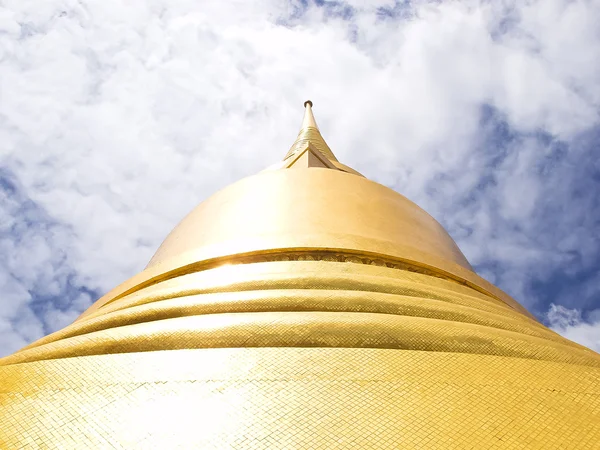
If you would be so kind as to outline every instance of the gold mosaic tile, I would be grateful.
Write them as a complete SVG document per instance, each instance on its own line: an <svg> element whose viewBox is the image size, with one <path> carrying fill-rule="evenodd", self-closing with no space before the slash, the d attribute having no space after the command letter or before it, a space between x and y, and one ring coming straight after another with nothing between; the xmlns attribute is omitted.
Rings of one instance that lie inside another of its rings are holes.
<svg viewBox="0 0 600 450"><path fill-rule="evenodd" d="M594 449L600 441L600 369L574 365L494 356L400 350L326 348L259 348L184 350L81 357L0 367L0 379L7 380L0 393L0 442L3 448L36 448L36 438L47 448L228 448L253 449L282 448L312 449L329 448L565 448Z"/></svg>
<svg viewBox="0 0 600 450"><path fill-rule="evenodd" d="M0 448L271 449L498 448L597 448L600 437L600 355L564 339L502 301L450 280L387 267L319 260L251 263L188 274L143 288L109 302L63 329L0 361Z"/></svg>

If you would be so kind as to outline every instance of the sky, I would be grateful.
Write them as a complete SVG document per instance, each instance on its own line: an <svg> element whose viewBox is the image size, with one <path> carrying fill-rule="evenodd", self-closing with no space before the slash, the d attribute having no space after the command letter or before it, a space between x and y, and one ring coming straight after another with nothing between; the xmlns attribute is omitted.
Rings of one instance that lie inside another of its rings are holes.
<svg viewBox="0 0 600 450"><path fill-rule="evenodd" d="M510 294L550 327L569 338L600 352L600 0L441 1L211 0L0 0L0 357L70 323L104 293L142 270L169 231L197 204L221 188L281 160L297 136L305 99L311 99L322 134L340 161L413 200L443 224L479 274Z"/></svg>

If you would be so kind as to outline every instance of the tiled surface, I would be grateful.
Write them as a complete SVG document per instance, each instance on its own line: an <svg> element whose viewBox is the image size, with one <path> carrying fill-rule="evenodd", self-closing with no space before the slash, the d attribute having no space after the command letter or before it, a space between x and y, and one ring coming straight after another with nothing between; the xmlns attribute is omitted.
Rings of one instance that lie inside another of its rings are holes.
<svg viewBox="0 0 600 450"><path fill-rule="evenodd" d="M600 448L600 369L586 367L505 357L380 349L263 348L187 350L84 357L0 367L0 379L4 380L0 398L0 448L231 448L250 449L286 448L306 449L351 448L534 448L547 449L566 448L587 449Z"/></svg>
<svg viewBox="0 0 600 450"><path fill-rule="evenodd" d="M392 268L333 261L280 261L228 266L185 275L159 283L114 300L62 330L33 344L29 348L1 360L0 364L99 354L193 348L246 347L339 347L404 349L489 354L600 366L600 356L559 336L500 301L453 281Z"/></svg>
<svg viewBox="0 0 600 450"><path fill-rule="evenodd" d="M393 268L335 261L308 261L248 263L188 274L150 286L112 301L57 333L0 362L0 448L49 448L234 449L469 448L600 448L600 355L562 338L501 301L453 281Z"/></svg>

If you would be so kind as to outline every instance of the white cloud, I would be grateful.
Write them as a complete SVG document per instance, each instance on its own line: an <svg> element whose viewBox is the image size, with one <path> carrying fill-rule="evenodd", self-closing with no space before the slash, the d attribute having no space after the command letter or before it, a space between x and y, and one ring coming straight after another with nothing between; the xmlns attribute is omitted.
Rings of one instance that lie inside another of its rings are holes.
<svg viewBox="0 0 600 450"><path fill-rule="evenodd" d="M352 15L343 16L344 5L302 8L301 2L156 0L149 1L51 0L39 3L8 0L0 8L0 164L19 181L19 188L55 225L56 240L39 228L28 228L31 239L21 240L10 263L0 268L21 293L17 303L32 313L0 313L1 325L13 335L17 317L31 317L40 334L62 326L84 307L73 298L56 311L50 303L40 312L30 304L45 290L62 295L70 288L104 292L141 270L167 233L194 205L221 187L281 159L293 141L300 120L302 100L311 97L323 133L339 159L373 179L401 191L446 224L470 259L529 307L544 300L531 297L527 280L542 278L575 258L583 267L598 250L584 212L593 200L587 195L565 215L554 214L553 229L541 231L545 212L571 200L572 192L558 181L573 181L560 167L539 172L547 166L553 146L536 138L540 132L566 143L566 166L584 158L580 136L599 125L600 83L600 37L597 32L600 10L595 2L551 0L532 2L414 2L400 10L394 1L351 1ZM513 130L526 135L504 142L502 149L489 148L497 132L481 124L484 104ZM0 344L0 353L6 353L38 335L29 331L8 344ZM4 220L15 220L9 198L0 204ZM17 235L5 231L5 245L16 245ZM0 300L1 312L11 300L8 295ZM391 18L382 13L381 6L395 12ZM63 254L60 264L52 255Z"/></svg>
<svg viewBox="0 0 600 450"><path fill-rule="evenodd" d="M565 337L600 353L600 309L590 312L590 321L584 321L580 310L566 308L559 305L551 304L550 308L547 314L547 319L551 328Z"/></svg>

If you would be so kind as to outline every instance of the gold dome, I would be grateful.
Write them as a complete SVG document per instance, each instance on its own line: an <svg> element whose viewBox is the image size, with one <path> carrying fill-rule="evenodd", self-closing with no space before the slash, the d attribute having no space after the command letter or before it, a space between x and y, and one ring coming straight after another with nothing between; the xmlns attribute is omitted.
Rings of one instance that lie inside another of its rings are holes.
<svg viewBox="0 0 600 450"><path fill-rule="evenodd" d="M404 196L369 180L338 161L320 133L312 112L312 102L308 102L299 136L282 162L230 186L201 203L167 237L144 271L102 297L72 324L0 360L1 392L0 447L13 448L24 443L66 448L464 448L592 448L600 439L600 355L567 340L541 325L516 301L474 273L463 254L438 222Z"/></svg>

